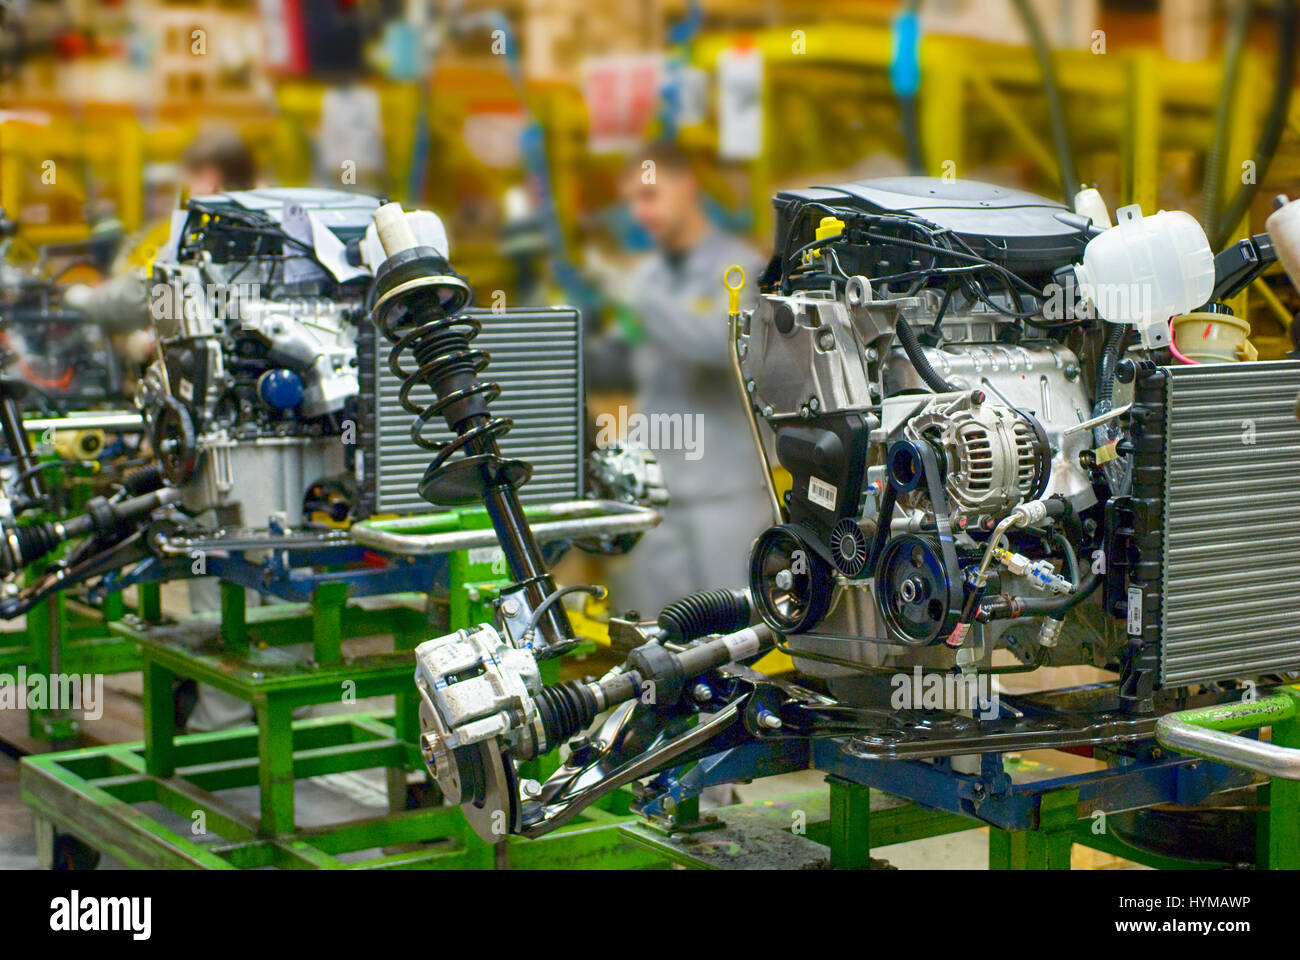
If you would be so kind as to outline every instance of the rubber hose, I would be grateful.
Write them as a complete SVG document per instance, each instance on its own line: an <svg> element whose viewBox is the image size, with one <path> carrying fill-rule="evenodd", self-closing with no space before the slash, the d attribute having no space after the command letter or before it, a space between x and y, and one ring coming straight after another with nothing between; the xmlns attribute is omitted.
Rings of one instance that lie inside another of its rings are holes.
<svg viewBox="0 0 1300 960"><path fill-rule="evenodd" d="M1278 47L1274 93L1269 112L1254 155L1254 175L1248 183L1242 183L1223 214L1218 220L1216 233L1211 235L1214 250L1219 250L1225 246L1239 222L1246 216L1271 164L1287 123L1293 89L1297 40L1297 14L1295 0L1278 0Z"/></svg>
<svg viewBox="0 0 1300 960"><path fill-rule="evenodd" d="M896 322L895 331L902 348L920 377L930 389L936 393L948 393L957 392L961 389L949 383L935 370L926 357L916 334L901 317Z"/></svg>
<svg viewBox="0 0 1300 960"><path fill-rule="evenodd" d="M1048 598L1019 598L1020 616L1048 616L1060 620L1071 610L1090 596L1101 583L1101 578L1090 571L1088 575L1072 594L1064 597Z"/></svg>
<svg viewBox="0 0 1300 960"><path fill-rule="evenodd" d="M1105 339L1099 363L1093 415L1096 416L1109 411L1112 403L1115 375L1120 353L1129 327L1125 324L1112 324L1108 322L1110 329Z"/></svg>
<svg viewBox="0 0 1300 960"><path fill-rule="evenodd" d="M1220 248L1214 239L1219 231L1219 215L1223 161L1226 148L1228 119L1234 107L1240 63L1240 58L1253 8L1253 0L1237 0L1225 45L1224 79L1216 109L1212 144L1206 160L1206 170L1202 193L1202 216L1203 226L1215 249Z"/></svg>
<svg viewBox="0 0 1300 960"><path fill-rule="evenodd" d="M1054 139L1057 152L1062 191L1066 206L1073 209L1074 195L1080 184L1074 165L1066 126L1062 101L1046 40L1041 25L1028 0L1015 0L1015 4L1039 61Z"/></svg>
<svg viewBox="0 0 1300 960"><path fill-rule="evenodd" d="M1053 532L1051 536L1061 549L1064 556L1067 576L1076 585L1079 581L1079 569L1077 555L1069 541L1064 535L1058 532Z"/></svg>

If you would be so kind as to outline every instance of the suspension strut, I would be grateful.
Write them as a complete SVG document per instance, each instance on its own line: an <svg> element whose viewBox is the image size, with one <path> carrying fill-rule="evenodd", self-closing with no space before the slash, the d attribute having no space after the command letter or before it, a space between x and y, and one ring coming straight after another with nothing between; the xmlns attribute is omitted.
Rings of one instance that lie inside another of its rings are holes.
<svg viewBox="0 0 1300 960"><path fill-rule="evenodd" d="M22 420L21 401L27 389L26 385L18 380L3 375L0 379L0 429L18 470L23 477L22 492L29 498L33 505L42 503L46 493L46 487L37 467L39 459L36 455ZM8 360L0 360L0 366L5 366Z"/></svg>
<svg viewBox="0 0 1300 960"><path fill-rule="evenodd" d="M388 367L402 382L398 396L403 407L415 416L410 433L413 443L435 454L418 487L421 497L439 507L484 502L508 565L529 609L536 612L556 588L523 512L517 489L533 475L530 463L502 457L497 440L511 431L513 420L491 416L488 405L501 394L498 383L478 379L491 359L485 351L470 346L482 327L477 317L461 312L472 296L469 286L436 249L419 244L399 203L388 203L375 210L374 221L386 258L376 272L376 299L371 313L377 328L391 344ZM572 649L576 641L563 605L554 602L541 611L532 647L539 660ZM455 439L440 441L424 436L425 426L441 414ZM421 386L433 392L434 400L421 406L410 395ZM414 368L403 367L401 361L408 353Z"/></svg>

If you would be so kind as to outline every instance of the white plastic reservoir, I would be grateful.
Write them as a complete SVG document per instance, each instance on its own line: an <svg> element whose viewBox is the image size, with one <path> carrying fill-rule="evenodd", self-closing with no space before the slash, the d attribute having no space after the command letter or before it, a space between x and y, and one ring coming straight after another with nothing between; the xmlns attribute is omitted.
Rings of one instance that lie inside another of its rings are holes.
<svg viewBox="0 0 1300 960"><path fill-rule="evenodd" d="M1213 292L1215 275L1214 258L1207 236L1195 218L1183 211L1162 211L1144 219L1137 204L1116 210L1117 225L1093 238L1085 247L1083 261L1074 268L1081 295L1093 304L1098 316L1113 322L1130 323L1138 328L1147 348L1169 344L1168 320L1206 304Z"/></svg>

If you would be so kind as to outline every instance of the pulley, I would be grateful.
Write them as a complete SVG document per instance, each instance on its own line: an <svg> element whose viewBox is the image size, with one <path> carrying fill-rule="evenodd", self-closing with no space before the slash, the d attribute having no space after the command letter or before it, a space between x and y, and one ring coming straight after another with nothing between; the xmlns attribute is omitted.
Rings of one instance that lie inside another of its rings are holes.
<svg viewBox="0 0 1300 960"><path fill-rule="evenodd" d="M877 603L892 634L910 645L925 645L941 641L956 627L961 611L964 594L960 583L954 583L947 573L939 545L930 537L904 533L888 541L880 555L875 576Z"/></svg>
<svg viewBox="0 0 1300 960"><path fill-rule="evenodd" d="M814 547L808 535L794 524L770 528L760 535L753 548L750 567L750 590L760 614L767 624L780 633L798 633L812 628L824 617L829 608L834 581L831 565Z"/></svg>

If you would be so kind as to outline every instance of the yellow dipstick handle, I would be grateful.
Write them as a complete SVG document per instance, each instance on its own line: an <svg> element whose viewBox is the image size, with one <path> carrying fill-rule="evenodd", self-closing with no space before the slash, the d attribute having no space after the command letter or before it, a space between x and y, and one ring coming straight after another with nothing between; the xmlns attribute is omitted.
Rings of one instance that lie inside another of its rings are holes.
<svg viewBox="0 0 1300 960"><path fill-rule="evenodd" d="M734 316L740 313L740 295L745 283L745 272L739 264L733 264L724 271L723 284L729 295L729 313ZM738 279L733 284L732 279L733 274L738 275Z"/></svg>

